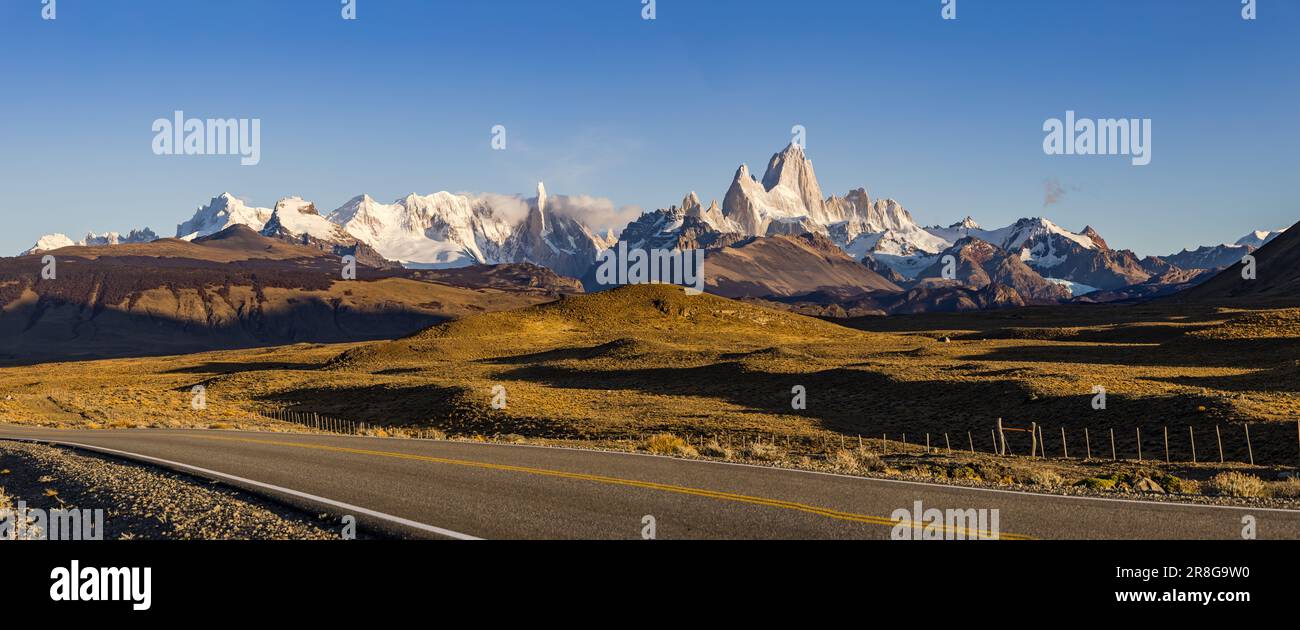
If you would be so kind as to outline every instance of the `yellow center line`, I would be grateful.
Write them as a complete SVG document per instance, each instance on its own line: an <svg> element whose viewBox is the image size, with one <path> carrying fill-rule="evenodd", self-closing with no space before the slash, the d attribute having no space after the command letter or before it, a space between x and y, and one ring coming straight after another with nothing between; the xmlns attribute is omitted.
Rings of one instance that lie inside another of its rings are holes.
<svg viewBox="0 0 1300 630"><path fill-rule="evenodd" d="M508 465L395 452L276 440L186 434L185 437L196 437L202 439L280 446L421 461L440 464L528 474L642 488L776 508L794 510L839 520L892 527L900 524L910 527L941 529L948 532L964 534L968 538L988 538L992 533L949 526L913 522L853 513L788 501L691 487L606 476L530 467ZM1027 540L1029 536L1001 533L997 536L1002 539Z"/></svg>

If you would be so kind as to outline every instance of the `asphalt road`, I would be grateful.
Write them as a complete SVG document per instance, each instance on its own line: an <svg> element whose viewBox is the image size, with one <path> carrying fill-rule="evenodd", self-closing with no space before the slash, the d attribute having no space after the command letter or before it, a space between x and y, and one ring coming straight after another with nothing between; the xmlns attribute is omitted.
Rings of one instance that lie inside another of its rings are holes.
<svg viewBox="0 0 1300 630"><path fill-rule="evenodd" d="M1056 496L844 476L630 454L509 445L335 436L191 430L56 430L0 425L0 437L79 446L215 479L318 512L354 515L364 525L403 535L442 538L526 539L640 539L651 515L657 539L889 539L894 511L921 502L924 509L997 510L1001 538L1114 539L1240 539L1244 515L1256 518L1259 539L1300 539L1300 511L1225 507ZM974 522L963 533L973 535Z"/></svg>

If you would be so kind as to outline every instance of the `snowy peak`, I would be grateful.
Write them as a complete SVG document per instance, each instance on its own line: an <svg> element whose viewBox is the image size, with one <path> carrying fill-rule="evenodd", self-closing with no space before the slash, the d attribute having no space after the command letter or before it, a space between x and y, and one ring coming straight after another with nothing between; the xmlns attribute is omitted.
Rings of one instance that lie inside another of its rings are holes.
<svg viewBox="0 0 1300 630"><path fill-rule="evenodd" d="M538 183L536 198L528 201L528 213L522 224L515 226L502 245L500 258L514 262L527 262L546 267L562 275L577 277L583 276L595 262L600 252L612 244L604 238L594 234L568 211L569 198L563 196L553 197L547 195L544 183Z"/></svg>
<svg viewBox="0 0 1300 630"><path fill-rule="evenodd" d="M779 187L791 192L801 202L806 214L819 223L826 223L823 196L811 162L805 155L803 148L796 143L792 143L784 150L771 158L762 182L763 188L770 193Z"/></svg>
<svg viewBox="0 0 1300 630"><path fill-rule="evenodd" d="M501 247L510 232L510 226L493 211L493 200L443 191L423 196L413 193L391 204L381 204L364 195L353 199L329 215L332 221L341 225L348 233L373 247L383 257L417 267L444 268L497 262Z"/></svg>
<svg viewBox="0 0 1300 630"><path fill-rule="evenodd" d="M32 247L24 251L19 255L28 255L51 251L66 247L74 246L78 244L67 236L61 233L56 233L45 235L40 237Z"/></svg>
<svg viewBox="0 0 1300 630"><path fill-rule="evenodd" d="M206 205L198 209L190 220L178 225L176 237L183 240L191 240L216 233L233 225L244 225L256 231L261 231L273 213L272 209L247 206L242 200L227 192L215 197Z"/></svg>
<svg viewBox="0 0 1300 630"><path fill-rule="evenodd" d="M19 255L26 255L35 254L65 247L80 246L109 246L123 244L148 243L158 239L158 235L148 228L132 230L124 236L120 233L111 231L101 234L89 233L81 240L75 241L63 234L59 233L51 234L40 237L34 245Z"/></svg>
<svg viewBox="0 0 1300 630"><path fill-rule="evenodd" d="M535 206L536 212L540 226L541 233L546 233L546 216L547 194L544 182L538 182L536 190L536 201ZM532 215L530 212L530 219Z"/></svg>
<svg viewBox="0 0 1300 630"><path fill-rule="evenodd" d="M1046 218L1038 217L1021 219L1011 226L994 232L998 233L1007 232L999 245L1007 251L1016 251L1024 248L1027 244L1031 246L1037 243L1050 240L1054 237L1059 237L1074 243L1085 249L1099 249L1098 245L1090 237L1068 231Z"/></svg>
<svg viewBox="0 0 1300 630"><path fill-rule="evenodd" d="M1100 250L1108 250L1110 249L1103 238L1100 235L1091 225L1085 227L1083 231L1080 234L1089 238Z"/></svg>
<svg viewBox="0 0 1300 630"><path fill-rule="evenodd" d="M277 202L271 216L267 221L260 233L265 236L307 240L312 239L334 244L349 243L355 240L342 228L321 216L313 203L296 196L282 199Z"/></svg>
<svg viewBox="0 0 1300 630"><path fill-rule="evenodd" d="M1250 246L1257 249L1270 242L1283 233L1287 228L1283 228L1279 230L1274 231L1260 230L1255 231L1237 240L1235 245L1244 246Z"/></svg>
<svg viewBox="0 0 1300 630"><path fill-rule="evenodd" d="M829 223L822 194L810 161L805 156L802 148L792 143L784 151L773 156L761 183L753 178L744 164L738 169L722 205L722 215L733 222L744 234L762 236L771 233L789 233L799 231L824 231L824 226Z"/></svg>

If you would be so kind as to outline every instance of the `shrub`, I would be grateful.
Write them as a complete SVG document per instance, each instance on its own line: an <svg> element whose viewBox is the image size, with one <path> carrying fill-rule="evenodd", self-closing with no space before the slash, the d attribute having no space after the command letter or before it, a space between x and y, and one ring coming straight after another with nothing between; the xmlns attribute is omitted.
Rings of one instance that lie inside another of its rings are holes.
<svg viewBox="0 0 1300 630"><path fill-rule="evenodd" d="M1300 478L1295 477L1291 477L1281 481L1269 485L1273 496L1285 498L1300 498Z"/></svg>
<svg viewBox="0 0 1300 630"><path fill-rule="evenodd" d="M712 457L717 457L729 460L735 455L732 449L725 447L715 440L711 440L703 446L701 451L704 455Z"/></svg>
<svg viewBox="0 0 1300 630"><path fill-rule="evenodd" d="M646 450L652 453L664 455L698 456L698 451L683 439L671 434L663 433L650 437L647 441L645 445Z"/></svg>
<svg viewBox="0 0 1300 630"><path fill-rule="evenodd" d="M856 449L840 449L827 458L831 468L837 471L849 473L878 472L885 470L885 464L878 455L865 449L860 448Z"/></svg>
<svg viewBox="0 0 1300 630"><path fill-rule="evenodd" d="M783 459L784 453L780 448L770 443L760 442L754 442L747 444L744 448L744 452L748 457L759 460L768 461L777 461Z"/></svg>
<svg viewBox="0 0 1300 630"><path fill-rule="evenodd" d="M1033 485L1047 487L1056 487L1061 485L1064 481L1060 475L1050 470L1044 469L1032 469L1020 477L1020 481L1028 485Z"/></svg>
<svg viewBox="0 0 1300 630"><path fill-rule="evenodd" d="M1111 490L1115 489L1116 483L1116 479L1094 477L1092 478L1086 478L1079 481L1074 484L1075 487L1079 487L1091 490Z"/></svg>
<svg viewBox="0 0 1300 630"><path fill-rule="evenodd" d="M1154 480L1166 490L1171 493L1182 494L1200 494L1200 484L1193 480L1183 479L1170 474L1162 474L1154 477Z"/></svg>
<svg viewBox="0 0 1300 630"><path fill-rule="evenodd" d="M1267 496L1265 482L1254 476L1236 471L1229 471L1217 474L1209 482L1210 489L1216 494L1224 496L1241 497L1249 498Z"/></svg>

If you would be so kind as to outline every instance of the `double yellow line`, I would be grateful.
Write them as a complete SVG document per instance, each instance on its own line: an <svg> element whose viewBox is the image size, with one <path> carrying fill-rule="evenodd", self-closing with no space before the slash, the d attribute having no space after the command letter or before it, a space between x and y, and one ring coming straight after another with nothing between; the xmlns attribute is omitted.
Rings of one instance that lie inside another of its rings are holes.
<svg viewBox="0 0 1300 630"><path fill-rule="evenodd" d="M395 452L276 440L203 435L195 435L202 439L278 446L410 460L465 467L511 472L640 488L797 511L844 521L892 527L899 525L924 529L938 526L847 512L789 501L661 483L566 471L464 460ZM989 537L990 532L954 527L945 525L941 528L946 532L963 535L968 539ZM1025 540L1030 537L1000 532L999 539Z"/></svg>

